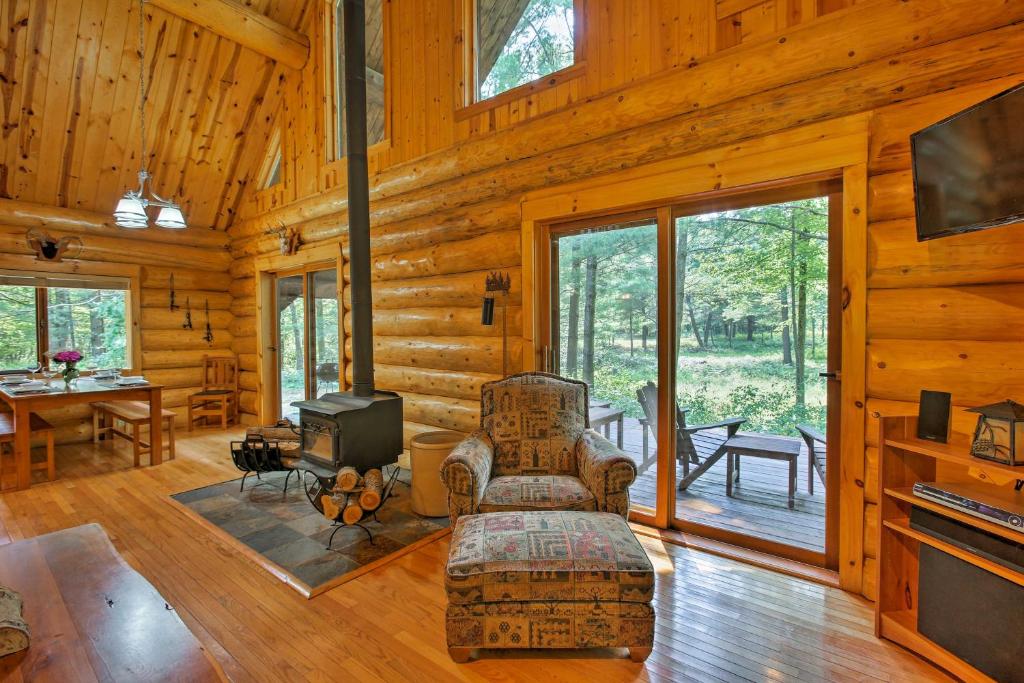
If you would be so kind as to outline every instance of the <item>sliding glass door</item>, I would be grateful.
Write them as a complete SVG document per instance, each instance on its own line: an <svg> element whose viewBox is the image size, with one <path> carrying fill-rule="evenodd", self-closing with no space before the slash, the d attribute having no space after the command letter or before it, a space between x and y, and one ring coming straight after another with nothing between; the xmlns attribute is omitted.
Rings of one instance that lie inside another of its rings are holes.
<svg viewBox="0 0 1024 683"><path fill-rule="evenodd" d="M838 311L830 295L831 200L819 185L735 199L724 207L699 203L674 209L677 316L675 320L678 426L675 508L676 523L685 530L814 564L827 565L831 487L828 476L829 431L838 416L838 403L830 396L838 358L838 327L830 324Z"/></svg>
<svg viewBox="0 0 1024 683"><path fill-rule="evenodd" d="M292 402L318 397L326 392L339 390L341 378L337 268L333 266L325 268L321 266L317 270L305 269L299 272L279 273L275 279L274 295L275 311L275 328L276 388L278 416L297 420L297 409L291 406Z"/></svg>
<svg viewBox="0 0 1024 683"><path fill-rule="evenodd" d="M650 514L656 503L657 461L653 434L657 421L658 341L658 224L654 213L565 226L551 231L551 369L559 374L586 382L590 389L590 418L592 426L623 448L636 462L640 477L631 491L632 503Z"/></svg>
<svg viewBox="0 0 1024 683"><path fill-rule="evenodd" d="M592 426L616 442L637 465L638 477L630 492L635 512L645 521L823 566L835 565L838 468L828 466L838 453L839 306L840 196L827 180L660 207L644 212L542 227L541 241L549 250L538 278L549 299L550 321L543 317L541 335L550 348L543 355L547 369L588 383Z"/></svg>

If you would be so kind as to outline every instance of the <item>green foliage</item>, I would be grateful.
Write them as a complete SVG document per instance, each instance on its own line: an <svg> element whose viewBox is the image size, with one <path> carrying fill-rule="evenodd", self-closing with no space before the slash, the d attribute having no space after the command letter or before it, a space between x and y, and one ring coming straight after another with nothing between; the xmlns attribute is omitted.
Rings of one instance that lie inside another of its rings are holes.
<svg viewBox="0 0 1024 683"><path fill-rule="evenodd" d="M574 25L573 0L531 0L507 40L489 73L481 75L479 98L485 99L572 65L574 61ZM479 30L482 35L495 27L482 25ZM481 15L479 20L482 24L493 18Z"/></svg>
<svg viewBox="0 0 1024 683"><path fill-rule="evenodd" d="M748 419L743 429L793 435L798 422L825 427L825 383L816 374L825 370L827 302L828 206L826 197L677 218L677 305L680 315L677 379L679 405L688 408L688 423L699 424L736 416ZM638 418L642 414L635 397L636 388L657 379L657 227L648 221L562 237L558 241L560 364L562 372L585 380L586 262L595 264L593 394ZM569 357L572 320L577 324L575 364ZM789 353L783 353L783 333L789 342Z"/></svg>
<svg viewBox="0 0 1024 683"><path fill-rule="evenodd" d="M37 356L36 349L35 314L35 289L31 287L9 286L0 286L0 369L21 369L35 365Z"/></svg>
<svg viewBox="0 0 1024 683"><path fill-rule="evenodd" d="M126 292L122 290L80 289L49 288L47 292L49 316L49 350L54 352L65 349L79 350L85 356L79 366L83 369L110 368L127 368L130 364L127 359L126 309Z"/></svg>
<svg viewBox="0 0 1024 683"><path fill-rule="evenodd" d="M130 365L127 358L126 292L121 290L50 288L47 292L49 351L72 349L80 351L84 357L79 366L84 369L107 368L124 368ZM37 360L36 313L35 287L0 286L0 369L21 369L35 367Z"/></svg>

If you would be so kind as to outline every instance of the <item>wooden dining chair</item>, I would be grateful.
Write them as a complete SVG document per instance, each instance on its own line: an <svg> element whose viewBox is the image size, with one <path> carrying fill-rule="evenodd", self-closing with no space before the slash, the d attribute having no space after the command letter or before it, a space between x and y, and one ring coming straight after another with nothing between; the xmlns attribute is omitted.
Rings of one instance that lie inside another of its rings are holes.
<svg viewBox="0 0 1024 683"><path fill-rule="evenodd" d="M219 418L221 428L226 429L229 423L236 423L238 413L238 373L237 360L233 357L219 357L203 356L203 381L202 390L189 396L187 407L188 431L193 431L196 419L202 419L207 426L211 417Z"/></svg>

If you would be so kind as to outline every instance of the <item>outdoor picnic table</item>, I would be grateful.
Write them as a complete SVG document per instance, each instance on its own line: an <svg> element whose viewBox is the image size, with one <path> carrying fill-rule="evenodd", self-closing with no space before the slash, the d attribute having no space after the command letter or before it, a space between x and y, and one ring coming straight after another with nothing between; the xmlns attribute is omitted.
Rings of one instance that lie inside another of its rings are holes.
<svg viewBox="0 0 1024 683"><path fill-rule="evenodd" d="M740 474L739 456L748 456L787 461L789 465L788 480L788 509L794 509L797 474L797 462L801 448L801 439L780 436L753 434L737 434L726 441L723 446L727 458L726 493L731 498L734 480L739 482Z"/></svg>

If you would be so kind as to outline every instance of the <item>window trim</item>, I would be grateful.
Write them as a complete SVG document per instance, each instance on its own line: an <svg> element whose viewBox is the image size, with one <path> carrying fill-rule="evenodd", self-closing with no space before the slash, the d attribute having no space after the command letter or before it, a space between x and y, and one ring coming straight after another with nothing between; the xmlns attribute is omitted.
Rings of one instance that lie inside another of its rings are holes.
<svg viewBox="0 0 1024 683"><path fill-rule="evenodd" d="M340 125L340 99L337 51L338 43L337 32L341 30L336 21L338 11L343 0L324 0L321 37L324 59L325 87L324 91L325 113L325 160L328 164L343 161L347 155L340 155L341 137L345 134ZM380 0L382 15L383 67L384 91L384 132L381 140L367 146L368 155L385 150L391 147L393 112L392 79L391 74L391 0Z"/></svg>
<svg viewBox="0 0 1024 683"><path fill-rule="evenodd" d="M58 280L65 274L68 280L82 282L94 282L97 289L117 289L125 292L126 362L131 365L121 370L137 371L141 369L141 266L113 265L106 266L75 262L75 263L49 263L47 271L18 267L20 263L12 267L5 266L0 270L0 274L18 277ZM37 362L44 363L48 342L47 307L40 308L40 302L45 293L45 288L36 287L36 322ZM24 372L25 368L17 369L0 368L0 374ZM30 257L24 257L26 264L39 265ZM123 286L110 287L115 282Z"/></svg>
<svg viewBox="0 0 1024 683"><path fill-rule="evenodd" d="M477 0L461 0L457 5L457 33L461 38L461 49L456 51L457 71L457 104L455 119L460 121L515 100L548 90L561 84L582 76L586 69L585 47L585 16L583 0L573 0L574 16L574 60L572 64L564 68L484 99L477 99L479 77L477 55Z"/></svg>

